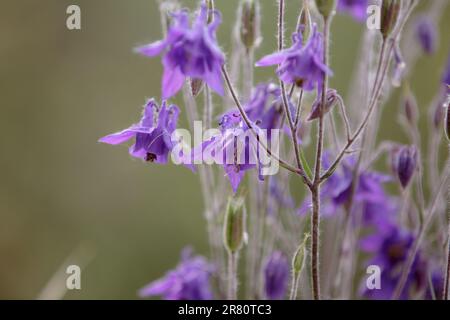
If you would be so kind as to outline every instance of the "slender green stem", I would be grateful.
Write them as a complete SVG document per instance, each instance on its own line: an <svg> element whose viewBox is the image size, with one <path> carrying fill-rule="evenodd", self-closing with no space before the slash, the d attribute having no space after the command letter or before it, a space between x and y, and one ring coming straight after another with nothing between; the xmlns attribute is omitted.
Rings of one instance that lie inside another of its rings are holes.
<svg viewBox="0 0 450 320"><path fill-rule="evenodd" d="M315 300L320 300L320 285L319 254L319 249L320 241L319 237L320 221L320 189L323 147L324 137L324 120L323 113L320 111L317 139L317 143L315 160L314 177L313 184L311 189L312 199L311 240L311 265L312 287L312 295ZM329 33L329 29L332 17L324 17L324 35L323 39L324 43L324 64L328 66L328 53ZM326 105L326 95L328 84L328 76L326 73L322 82L321 95L321 108Z"/></svg>
<svg viewBox="0 0 450 320"><path fill-rule="evenodd" d="M229 251L228 254L228 288L227 299L230 300L236 300L237 298L237 253Z"/></svg>
<svg viewBox="0 0 450 320"><path fill-rule="evenodd" d="M300 154L297 133L296 127L293 119L289 109L289 104L285 86L284 82L280 80L280 86L282 94L283 108L290 129L293 148L296 162L298 169L304 172L303 164L300 158ZM278 38L278 51L283 50L284 36L284 0L279 0ZM311 185L309 178L305 175L304 179L305 184L309 186Z"/></svg>
<svg viewBox="0 0 450 320"><path fill-rule="evenodd" d="M300 274L298 273L293 272L292 279L291 289L290 294L290 300L296 300L297 298L298 289L300 277Z"/></svg>

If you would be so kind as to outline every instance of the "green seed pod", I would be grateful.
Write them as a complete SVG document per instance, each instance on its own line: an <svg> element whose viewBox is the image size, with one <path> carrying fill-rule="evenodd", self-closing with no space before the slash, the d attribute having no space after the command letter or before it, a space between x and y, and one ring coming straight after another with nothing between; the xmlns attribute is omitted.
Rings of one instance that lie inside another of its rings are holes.
<svg viewBox="0 0 450 320"><path fill-rule="evenodd" d="M301 272L304 266L305 259L306 253L306 243L310 236L309 234L305 234L303 242L301 243L296 251L292 260L292 269L295 276L299 275Z"/></svg>
<svg viewBox="0 0 450 320"><path fill-rule="evenodd" d="M241 248L244 242L246 223L245 224L246 216L245 199L242 197L238 197L230 197L227 206L224 225L224 243L225 247L229 252L233 253L238 252Z"/></svg>
<svg viewBox="0 0 450 320"><path fill-rule="evenodd" d="M400 12L401 4L400 0L383 0L381 10L381 21L380 30L382 35L385 40L392 32L395 28Z"/></svg>
<svg viewBox="0 0 450 320"><path fill-rule="evenodd" d="M259 4L258 0L242 0L240 4L239 13L239 34L240 40L244 46L248 51L255 47L259 41L260 27L259 8Z"/></svg>
<svg viewBox="0 0 450 320"><path fill-rule="evenodd" d="M334 14L336 3L336 1L334 0L315 0L316 6L319 12L324 18L328 18L330 15Z"/></svg>

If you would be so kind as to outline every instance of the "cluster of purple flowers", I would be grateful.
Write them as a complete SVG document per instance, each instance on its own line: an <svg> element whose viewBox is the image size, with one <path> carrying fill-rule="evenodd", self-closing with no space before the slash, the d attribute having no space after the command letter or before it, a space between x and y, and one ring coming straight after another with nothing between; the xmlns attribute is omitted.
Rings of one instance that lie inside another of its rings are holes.
<svg viewBox="0 0 450 320"><path fill-rule="evenodd" d="M181 109L167 101L179 92L187 80L200 81L220 95L224 95L224 81L230 90L237 108L229 107L217 117L217 132L186 153L181 152L176 157L190 161L184 164L195 171L192 164L200 160L210 163L220 163L235 195L246 174L250 172L263 181L261 158L266 151L261 145L260 136L265 129L269 138L273 130L281 130L293 143L296 154L298 145L303 146L303 141L296 141L300 126L332 114L335 103L340 103L343 119L348 127L343 100L334 89L327 88L327 80L333 73L326 59L327 45L317 23L311 23L306 33L307 25L299 25L293 34L291 47L265 56L256 62L256 67L277 66L276 73L281 85L269 82L251 86L247 101L240 102L226 73L225 58L217 42L216 31L221 21L221 14L209 6L210 0L202 4L194 22L190 23L189 12L184 9L169 15L170 24L164 39L136 49L138 53L149 57L163 54L162 99L161 106L152 98L145 105L141 120L124 130L101 138L100 142L115 145L134 139L129 151L130 155L148 162L165 164L178 141L173 137ZM316 162L320 164L314 178L306 169L307 160L295 154L299 166L293 169L284 162L285 167L295 173L301 173L310 191L299 206L289 193L289 180L273 176L262 184L267 193L259 194L256 201L265 201L267 205L261 217L278 219L279 209L299 213L287 219L295 219L309 214L316 201L320 204L320 217L330 219L345 214L350 220L350 229L364 232L355 249L369 256L365 264L379 266L382 270L380 290L360 289L360 296L373 299L390 299L395 295L414 246L421 237L410 224L405 224L401 215L404 203L414 187L413 179L420 178L422 162L418 142L414 138L411 145L392 148L392 174L386 174L361 166L359 155L346 156L333 168L333 151L318 152ZM180 264L160 279L151 283L139 292L142 297L161 296L167 299L212 299L215 295L209 278L221 268L199 256L193 256L191 250L184 250ZM282 299L286 297L291 276L294 290L298 281L296 275L304 266L295 266L295 258L290 265L287 250L281 250L276 246L264 258L259 260L263 284L260 288L265 299ZM407 270L405 283L398 298L435 297L442 286L442 274L432 257L419 248L414 254L411 267ZM421 16L415 25L416 37L421 48L427 55L437 51L437 31L429 17ZM337 11L347 13L360 22L365 19L371 0L338 0ZM303 120L299 112L304 92L309 98L316 95L308 117ZM245 237L244 223L236 227L232 226L230 234L240 240ZM400 196L394 196L387 191L387 186L398 182ZM399 66L405 64L396 46L392 57ZM450 61L442 80L445 86L450 86ZM296 112L300 123L288 123ZM248 20L257 10L242 13ZM308 6L304 5L301 15L309 15ZM246 1L244 10L252 10L251 2ZM354 142L356 137L347 137L347 146ZM291 84L291 90L288 95L283 84ZM298 111L292 102L294 97L298 98ZM418 129L413 127L411 136L415 137ZM221 222L224 218L217 214L214 219ZM324 178L319 175L331 170L330 174ZM228 247L229 257L236 258ZM371 101L377 102L379 97L375 95ZM391 39L394 47L398 39ZM296 297L296 292L292 291L290 297ZM342 154L348 153L349 149L344 149ZM313 190L319 190L314 197Z"/></svg>

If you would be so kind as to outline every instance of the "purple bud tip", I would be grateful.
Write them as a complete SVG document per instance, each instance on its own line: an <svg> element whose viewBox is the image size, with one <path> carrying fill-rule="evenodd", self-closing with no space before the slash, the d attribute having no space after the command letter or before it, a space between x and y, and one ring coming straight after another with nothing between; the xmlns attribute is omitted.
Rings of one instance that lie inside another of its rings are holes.
<svg viewBox="0 0 450 320"><path fill-rule="evenodd" d="M416 27L416 37L425 53L429 54L433 54L436 50L437 44L437 33L435 24L427 17L420 17L417 22Z"/></svg>
<svg viewBox="0 0 450 320"><path fill-rule="evenodd" d="M397 154L396 161L396 172L400 182L403 188L406 188L410 181L412 177L417 166L417 150L415 146L404 146L400 148Z"/></svg>

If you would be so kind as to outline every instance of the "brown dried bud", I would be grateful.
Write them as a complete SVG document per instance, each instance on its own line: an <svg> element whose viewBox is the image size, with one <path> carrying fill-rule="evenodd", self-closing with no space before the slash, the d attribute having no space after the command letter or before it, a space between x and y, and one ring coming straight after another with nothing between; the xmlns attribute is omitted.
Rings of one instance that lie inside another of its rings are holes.
<svg viewBox="0 0 450 320"><path fill-rule="evenodd" d="M387 39L388 37L395 28L399 16L401 5L401 0L382 0L381 15L381 21L380 30L382 35L384 39Z"/></svg>
<svg viewBox="0 0 450 320"><path fill-rule="evenodd" d="M338 100L338 94L336 90L332 89L328 89L326 96L326 102L325 107L321 107L321 97L319 96L314 102L312 106L310 115L308 116L307 121L311 121L317 119L322 115L324 115L330 111L334 106Z"/></svg>
<svg viewBox="0 0 450 320"><path fill-rule="evenodd" d="M204 83L201 79L195 78L190 78L190 86L192 95L195 97L200 93L203 88L204 84Z"/></svg>

